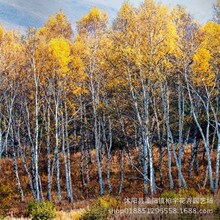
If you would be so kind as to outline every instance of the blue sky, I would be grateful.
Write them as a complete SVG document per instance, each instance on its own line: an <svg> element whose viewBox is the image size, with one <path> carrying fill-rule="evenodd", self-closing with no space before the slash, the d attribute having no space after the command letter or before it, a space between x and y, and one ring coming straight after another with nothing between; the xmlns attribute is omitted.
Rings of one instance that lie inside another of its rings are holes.
<svg viewBox="0 0 220 220"><path fill-rule="evenodd" d="M89 11L91 7L95 6L102 9L107 10L111 19L113 19L120 8L124 0L63 0L0 0L0 23L10 29L13 28L19 29L23 31L28 27L38 27L44 24L47 20L49 16L55 13L59 10L62 9L71 21L74 27L75 22L81 17ZM212 7L216 0L159 0L164 4L174 6L177 4L185 5L188 10L193 14L195 18L204 23L212 18L213 11ZM143 0L129 0L132 4L136 5L140 4Z"/></svg>

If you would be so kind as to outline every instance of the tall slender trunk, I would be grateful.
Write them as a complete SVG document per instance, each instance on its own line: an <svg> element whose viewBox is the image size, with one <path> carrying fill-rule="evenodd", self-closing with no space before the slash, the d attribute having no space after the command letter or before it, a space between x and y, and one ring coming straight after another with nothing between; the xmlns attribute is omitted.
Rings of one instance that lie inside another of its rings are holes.
<svg viewBox="0 0 220 220"><path fill-rule="evenodd" d="M186 69L184 74L187 88L187 90L190 102L192 114L195 122L199 130L203 140L207 158L207 167L209 179L210 188L214 193L214 187L212 170L211 159L210 151L209 146L209 122L210 124L209 112L210 108L209 103L210 101L208 96L208 99L207 99L205 104L203 103L206 110L206 115L207 125L206 132L205 134L201 126L197 115L195 109L194 100L193 102L192 92L190 88L189 82L187 76L187 72Z"/></svg>
<svg viewBox="0 0 220 220"><path fill-rule="evenodd" d="M102 174L102 168L100 158L100 141L98 131L98 121L97 116L95 111L94 114L94 125L95 141L95 148L96 160L98 171L98 175L100 191L100 195L104 195L104 184Z"/></svg>
<svg viewBox="0 0 220 220"><path fill-rule="evenodd" d="M22 191L22 189L20 180L18 170L17 160L15 148L13 148L13 162L14 172L16 180L16 186L17 184L20 200L20 201L24 201L23 189Z"/></svg>
<svg viewBox="0 0 220 220"><path fill-rule="evenodd" d="M80 158L80 174L82 186L84 189L85 185L84 170L84 165L85 149L85 142L84 138L83 123L83 110L82 97L80 94L80 149L81 153Z"/></svg>
<svg viewBox="0 0 220 220"><path fill-rule="evenodd" d="M118 194L120 195L122 192L124 180L124 163L125 153L125 149L124 145L122 150L121 151L120 169L120 181L118 189Z"/></svg>
<svg viewBox="0 0 220 220"><path fill-rule="evenodd" d="M215 127L217 128L215 128L217 135L218 143L217 141L216 158L216 163L215 172L215 176L214 191L217 192L219 187L219 175L220 159L220 121L218 117L217 112L219 112L219 96L217 96L216 101L216 107L217 105L216 110L211 104L211 109L213 113L215 121ZM219 88L218 86L218 90L219 92ZM213 140L214 142L214 139Z"/></svg>
<svg viewBox="0 0 220 220"><path fill-rule="evenodd" d="M23 191L22 189L20 180L18 170L17 158L16 151L17 153L15 145L13 143L13 164L15 177L16 181L16 186L17 184L20 200L20 201L24 201L24 196ZM15 140L13 128L11 133L12 133L13 140Z"/></svg>
<svg viewBox="0 0 220 220"><path fill-rule="evenodd" d="M40 190L41 201L45 202L44 201L44 197L42 184L41 179L39 174L38 180L39 178L39 192Z"/></svg>
<svg viewBox="0 0 220 220"><path fill-rule="evenodd" d="M89 168L89 164L91 161L91 153L89 145L89 134L87 126L88 125L86 113L86 106L87 105L83 104L83 112L84 116L85 132L85 152L86 150L85 160L86 166L85 164L86 174L86 184L89 184L90 182Z"/></svg>
<svg viewBox="0 0 220 220"><path fill-rule="evenodd" d="M167 139L167 143L166 141L167 147L168 162L168 172L170 184L170 189L173 189L174 187L174 183L172 173L172 161L170 149L170 142L168 138Z"/></svg>
<svg viewBox="0 0 220 220"><path fill-rule="evenodd" d="M69 202L73 202L73 193L72 186L71 169L71 160L70 147L69 140L68 123L68 119L69 121L67 107L66 103L64 104L65 110L65 137L66 141L67 161L67 172L69 183Z"/></svg>
<svg viewBox="0 0 220 220"><path fill-rule="evenodd" d="M38 120L39 114L39 87L38 83L39 80L36 72L36 68L34 62L33 63L34 73L35 91L35 144L33 153L34 159L34 179L36 194L36 198L37 202L40 202L40 196L39 185L39 181L38 160L38 149L39 129L39 118Z"/></svg>
<svg viewBox="0 0 220 220"><path fill-rule="evenodd" d="M109 134L109 140L108 142L106 137L105 140L106 138L107 152L107 179L109 190L109 194L112 194L113 191L110 177L111 167L111 156L112 140L112 128L110 116L108 116ZM105 128L104 129L105 131Z"/></svg>
<svg viewBox="0 0 220 220"><path fill-rule="evenodd" d="M68 160L66 150L66 142L65 127L65 123L64 116L62 113L62 126L61 124L62 130L62 152L64 160L65 175L66 183L67 196L67 200L70 202L72 202L72 198L70 184L69 173Z"/></svg>
<svg viewBox="0 0 220 220"><path fill-rule="evenodd" d="M52 198L51 196L52 182L52 178L51 161L51 157L52 157L51 153L51 149L50 132L50 109L48 105L47 114L47 119L46 128L47 138L46 136L47 140L46 142L47 154L47 174L48 178L47 185L47 198L50 202Z"/></svg>
<svg viewBox="0 0 220 220"><path fill-rule="evenodd" d="M178 122L179 138L179 155L178 160L179 158L179 164L180 170L182 169L182 165L183 149L183 122L184 106L184 100L182 100L182 86L180 82L180 81L179 79L178 92ZM180 175L179 178L180 179L181 179Z"/></svg>
<svg viewBox="0 0 220 220"><path fill-rule="evenodd" d="M98 172L98 179L99 183L100 195L104 195L104 191L105 191L104 187L104 183L102 173L102 168L100 156L101 145L100 140L100 123L97 111L97 106L99 102L99 97L98 91L95 91L95 87L92 77L91 79L91 83L90 81L92 99L93 117L94 123L93 130L94 128L95 146L95 150L96 160Z"/></svg>
<svg viewBox="0 0 220 220"><path fill-rule="evenodd" d="M175 149L174 144L173 138L170 126L169 117L169 112L168 108L169 100L167 95L166 86L161 85L162 100L164 117L165 122L167 131L167 140L168 158L168 164L170 183L170 187L171 189L174 187L173 182L171 167L171 155L169 152L171 146L173 153L174 157L178 171L179 181L180 186L186 188L186 183L184 178L182 174L181 168L180 168L178 159L176 153Z"/></svg>
<svg viewBox="0 0 220 220"><path fill-rule="evenodd" d="M162 186L164 183L163 173L162 169L163 155L163 149L162 142L161 131L159 119L157 110L156 105L156 101L154 96L153 99L153 105L154 113L156 120L156 124L158 140L159 155L158 164L159 173L160 177L160 182Z"/></svg>
<svg viewBox="0 0 220 220"><path fill-rule="evenodd" d="M56 165L56 175L57 185L58 201L60 205L62 201L61 189L60 178L60 160L59 143L59 130L58 126L59 120L58 111L59 105L58 101L56 101L55 106L55 149Z"/></svg>
<svg viewBox="0 0 220 220"><path fill-rule="evenodd" d="M21 157L24 164L24 167L27 174L29 186L30 186L32 194L34 199L36 200L36 193L34 189L33 183L32 179L33 181L33 178L29 170L28 163L26 158L24 146L21 143L20 131L20 127L18 127L16 135L17 137L19 147L21 150Z"/></svg>

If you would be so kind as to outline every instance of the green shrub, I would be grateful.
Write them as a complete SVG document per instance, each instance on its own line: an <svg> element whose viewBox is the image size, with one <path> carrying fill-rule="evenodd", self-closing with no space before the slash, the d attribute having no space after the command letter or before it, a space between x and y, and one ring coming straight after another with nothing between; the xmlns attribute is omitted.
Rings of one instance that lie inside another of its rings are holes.
<svg viewBox="0 0 220 220"><path fill-rule="evenodd" d="M167 199L170 198L172 199L177 198L177 195L175 191L167 191L163 193L162 193L160 197L163 198Z"/></svg>
<svg viewBox="0 0 220 220"><path fill-rule="evenodd" d="M56 209L54 205L50 202L39 202L41 203L34 202L30 202L28 206L28 215L30 218L31 216L33 220L50 220L55 218L56 216Z"/></svg>
<svg viewBox="0 0 220 220"><path fill-rule="evenodd" d="M190 214L182 214L184 213L180 214L179 213L178 218L180 220L197 220L198 218L198 216L197 215L192 213Z"/></svg>
<svg viewBox="0 0 220 220"><path fill-rule="evenodd" d="M109 210L112 209L119 209L121 206L121 204L114 198L108 195L107 196L99 197L91 206L83 215L82 218L84 220L105 220L108 218L109 214Z"/></svg>
<svg viewBox="0 0 220 220"><path fill-rule="evenodd" d="M192 198L199 197L199 193L194 189L180 189L178 192L178 197L183 198Z"/></svg>

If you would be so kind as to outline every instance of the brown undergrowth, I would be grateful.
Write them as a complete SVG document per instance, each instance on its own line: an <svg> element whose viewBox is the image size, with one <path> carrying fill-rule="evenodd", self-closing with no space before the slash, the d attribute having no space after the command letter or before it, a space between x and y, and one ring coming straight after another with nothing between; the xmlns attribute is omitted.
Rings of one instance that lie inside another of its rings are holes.
<svg viewBox="0 0 220 220"><path fill-rule="evenodd" d="M90 164L90 182L88 185L82 186L80 175L80 153L75 152L71 157L72 179L74 199L74 202L70 204L65 199L65 183L64 166L61 154L61 181L63 194L62 195L64 199L61 205L57 204L56 182L54 177L52 194L53 202L57 205L57 209L60 213L68 211L88 208L92 202L97 198L99 193L97 173L95 158L95 152L92 152L92 164ZM19 173L23 191L24 191L25 201L20 203L16 184L13 172L12 161L11 159L4 158L1 162L0 182L11 189L13 193L10 201L10 205L6 208L7 215L11 215L21 217L25 217L28 203L33 200L28 183L28 180L22 161L18 160ZM143 185L141 176L130 164L127 155L125 161L125 178L121 195L117 194L120 178L120 151L112 152L111 167L111 181L113 188L113 196L121 201L128 197L133 197L138 198L143 197ZM186 180L188 188L193 188L200 194L207 195L205 194L210 194L208 180L206 186L203 186L206 173L206 161L203 157L203 147L199 146L199 172L197 176L193 170L191 179L188 177L188 173L192 147L189 145L184 148L183 163L183 174ZM158 168L159 151L157 147L153 147L154 160L154 164L156 172L156 177L158 189L157 193L154 197L158 197L165 191L169 190L169 184L167 164L167 156L166 151L164 151L163 162L162 166L164 181L163 185L160 184L160 178ZM45 158L40 158L39 165L42 184L45 191L45 196L46 198L47 178L47 171ZM179 190L177 170L174 159L172 162L172 170L175 187L174 192ZM131 153L134 164L137 164L138 155L137 150L132 150ZM106 180L106 159L104 159L103 167L104 179ZM220 192L213 196L217 203ZM215 152L213 152L213 165L215 165ZM105 180L106 189L106 193L108 193L107 181Z"/></svg>

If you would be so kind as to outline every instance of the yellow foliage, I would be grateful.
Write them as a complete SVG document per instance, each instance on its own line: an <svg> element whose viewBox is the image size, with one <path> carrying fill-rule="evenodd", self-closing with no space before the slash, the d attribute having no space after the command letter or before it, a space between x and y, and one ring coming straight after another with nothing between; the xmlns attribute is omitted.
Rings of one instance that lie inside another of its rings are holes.
<svg viewBox="0 0 220 220"><path fill-rule="evenodd" d="M194 62L192 66L193 74L193 81L195 84L203 86L203 85L210 86L213 84L215 75L213 72L211 67L209 63L211 58L211 56L208 50L204 48L200 48L197 52L198 53L194 54L193 59Z"/></svg>
<svg viewBox="0 0 220 220"><path fill-rule="evenodd" d="M0 28L0 44L2 42L4 35L5 31L3 27L1 25Z"/></svg>
<svg viewBox="0 0 220 220"><path fill-rule="evenodd" d="M118 17L122 19L122 18L125 19L130 20L131 17L135 16L135 11L133 7L128 3L130 2L124 2L124 3L121 8L118 14Z"/></svg>
<svg viewBox="0 0 220 220"><path fill-rule="evenodd" d="M54 15L56 16L51 16L46 24L38 31L38 35L41 36L45 37L48 41L52 39L53 38L63 38L61 37L71 40L73 35L71 24L68 20L63 12L59 12Z"/></svg>
<svg viewBox="0 0 220 220"><path fill-rule="evenodd" d="M122 6L118 14L118 16L114 25L114 27L115 31L119 30L120 31L126 31L128 35L131 34L131 30L133 32L132 28L136 27L135 26L136 20L136 13L134 8L127 2L125 2Z"/></svg>
<svg viewBox="0 0 220 220"><path fill-rule="evenodd" d="M219 36L220 30L220 25L213 22L208 22L205 26L201 28L200 33L201 31L200 37L201 45L200 47L194 55L193 58L193 63L192 67L193 75L193 82L199 86L211 86L214 84L215 78L215 69L219 69L220 62L218 58L220 53L220 34Z"/></svg>
<svg viewBox="0 0 220 220"><path fill-rule="evenodd" d="M78 31L80 35L83 34L88 34L88 33L92 34L98 31L101 31L106 29L108 20L108 17L106 12L103 12L95 7L93 7L87 15L86 15L77 22Z"/></svg>
<svg viewBox="0 0 220 220"><path fill-rule="evenodd" d="M16 79L19 75L23 69L24 68L22 68L25 62L24 49L24 45L21 44L18 39L19 39L15 32L8 31L10 32L5 32L4 35L1 45L0 51L1 53L1 61L0 65L2 70L7 73L8 73L8 77L12 80L12 79Z"/></svg>
<svg viewBox="0 0 220 220"><path fill-rule="evenodd" d="M172 21L171 13L168 8L159 4L152 0L146 0L136 11L127 3L124 4L118 15L115 25L117 33L113 35L116 35L119 42L114 42L115 45L119 50L117 62L122 59L127 60L124 62L130 63L130 69L133 63L133 68L136 73L138 73L138 68L142 73L142 77L153 79L164 78L160 75L170 72L168 70L173 67L170 62L169 55L176 56L176 46L178 38L176 27ZM123 24L127 24L126 30L122 28ZM116 51L114 47L113 54ZM119 68L123 68L121 65Z"/></svg>
<svg viewBox="0 0 220 220"><path fill-rule="evenodd" d="M208 50L211 56L210 62L213 66L214 68L219 69L220 65L220 58L219 60L220 52L220 24L219 24L212 22L208 22L202 29L201 31L203 32L202 45L204 47Z"/></svg>
<svg viewBox="0 0 220 220"><path fill-rule="evenodd" d="M68 65L69 65L71 58L70 59L70 54L71 48L70 50L70 45L69 41L64 38L55 38L51 40L49 44L49 50L52 54L56 60L56 61L59 66L62 73L67 73L69 69Z"/></svg>

